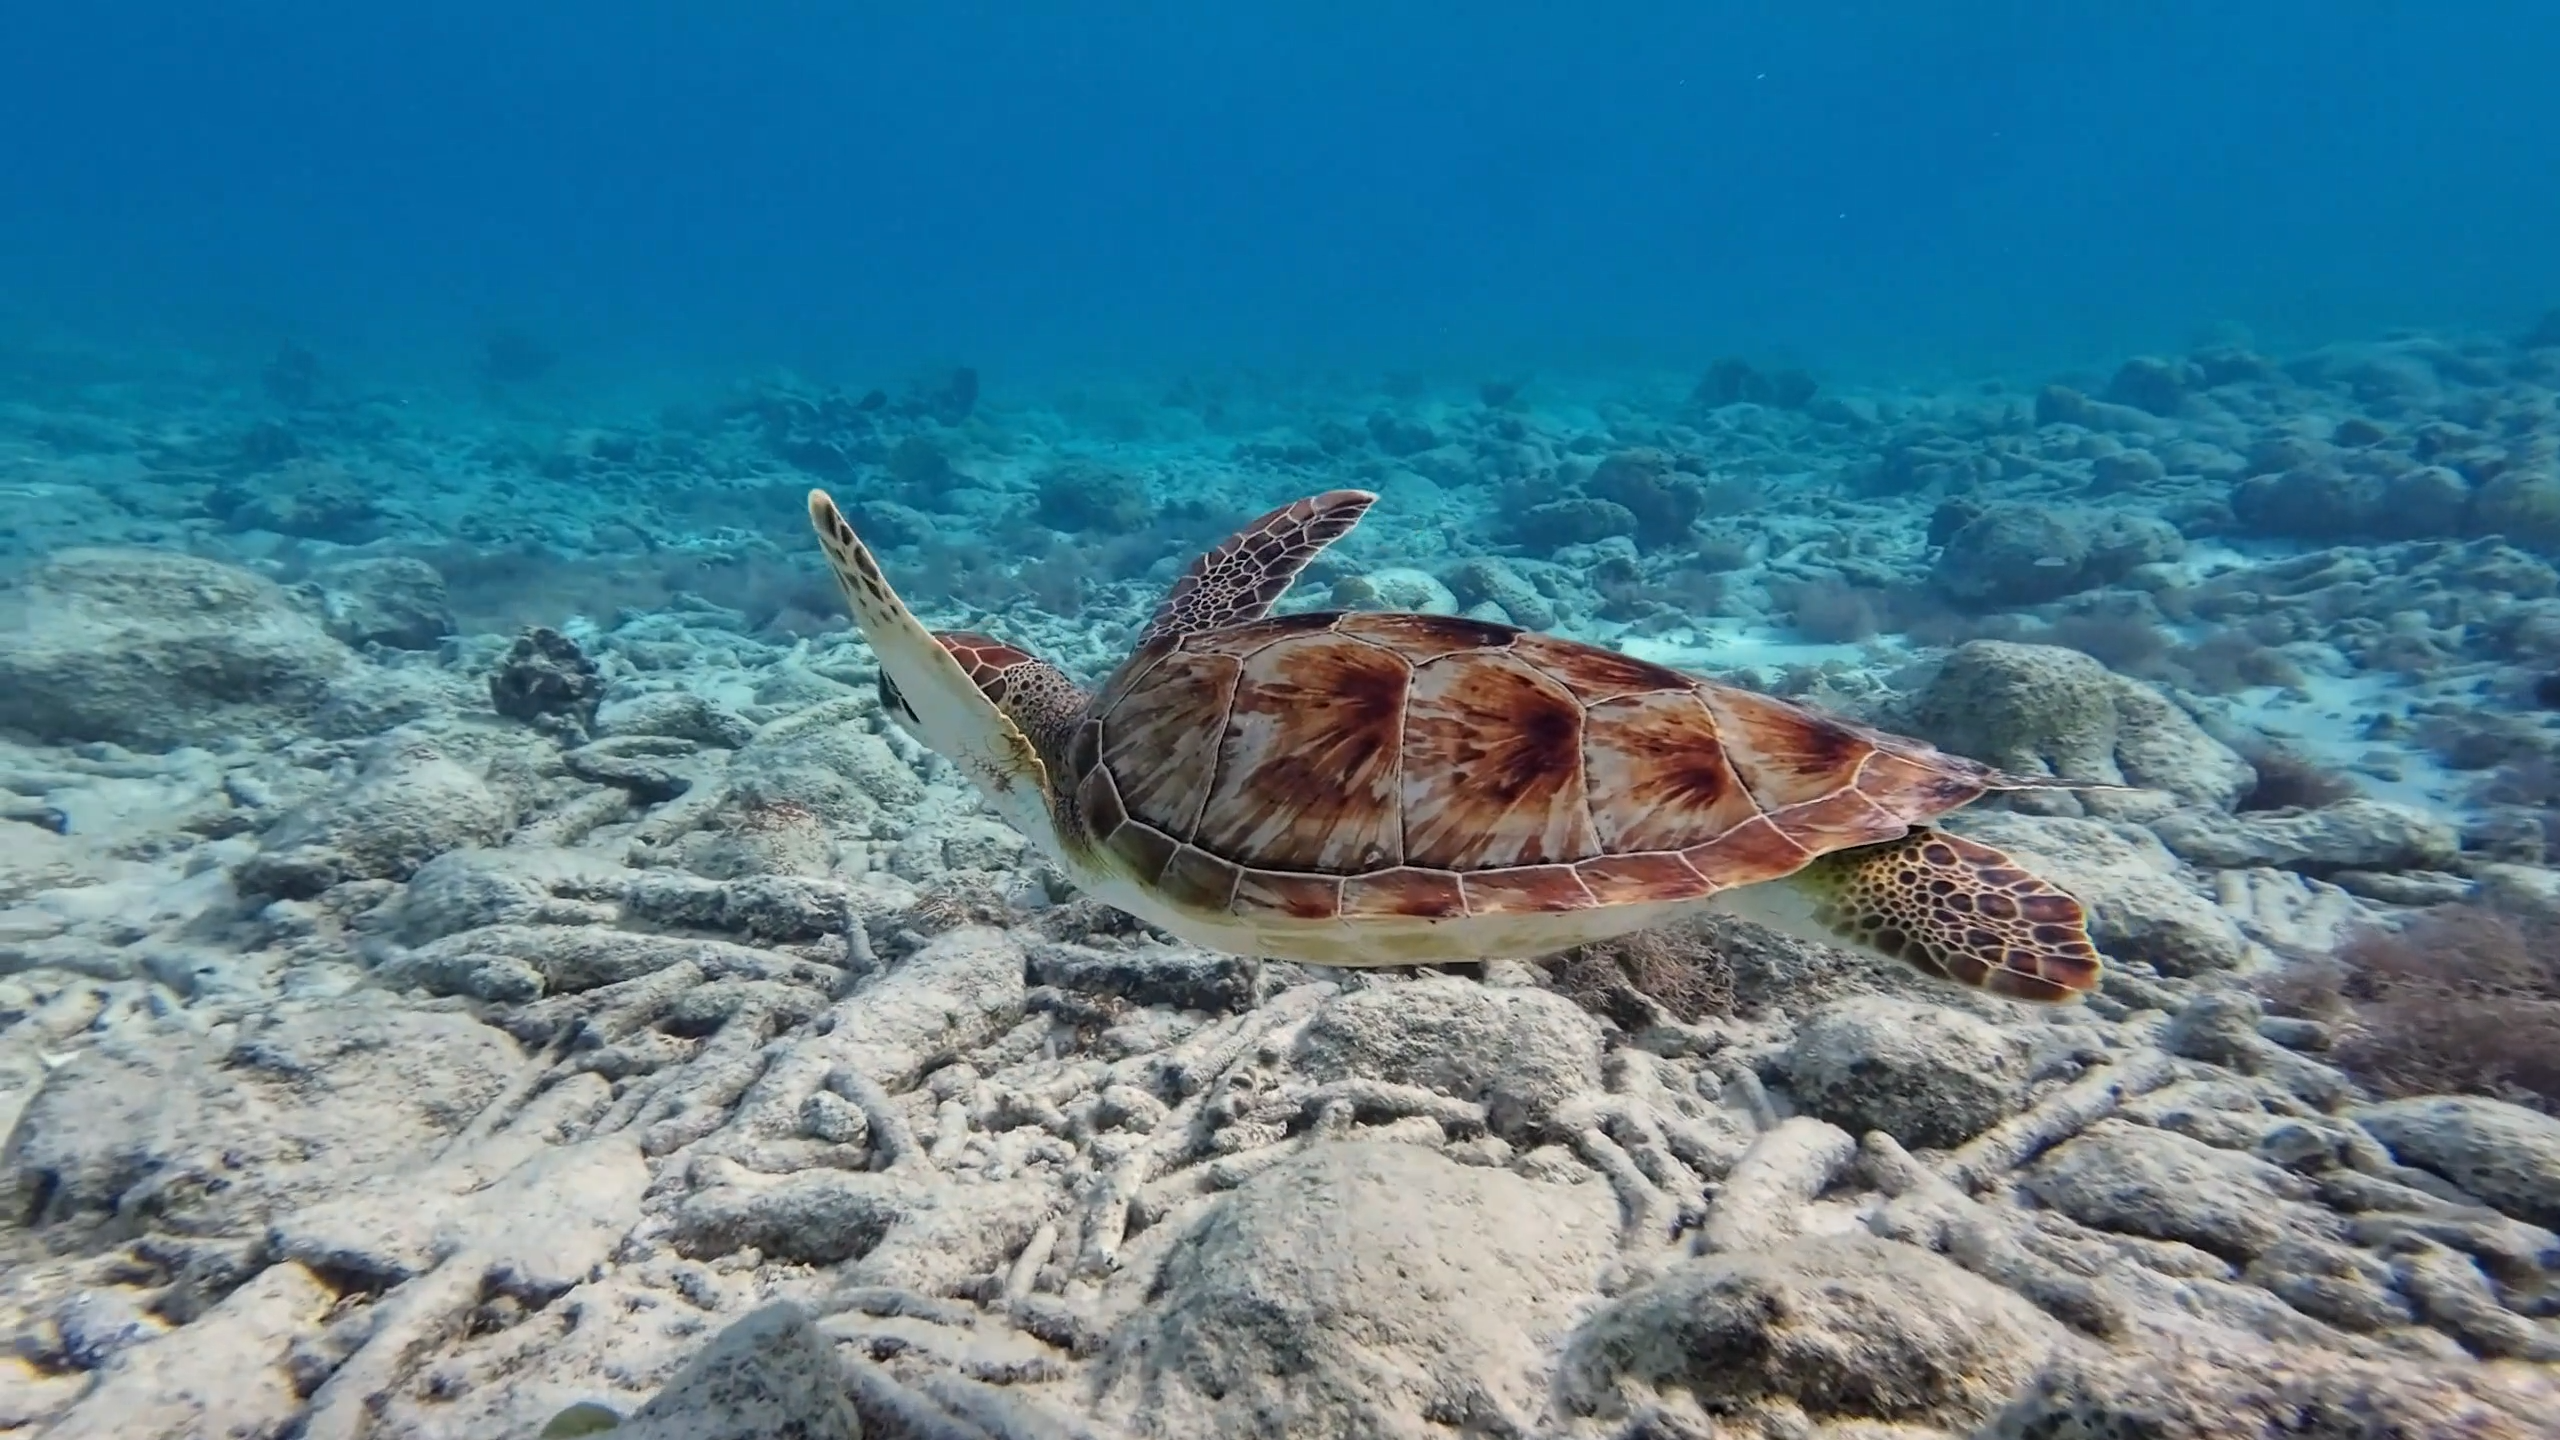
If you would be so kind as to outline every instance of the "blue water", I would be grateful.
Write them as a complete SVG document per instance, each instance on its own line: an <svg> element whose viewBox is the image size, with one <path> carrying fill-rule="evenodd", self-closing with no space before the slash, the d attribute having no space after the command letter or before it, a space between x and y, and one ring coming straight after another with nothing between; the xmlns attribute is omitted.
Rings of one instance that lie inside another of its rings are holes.
<svg viewBox="0 0 2560 1440"><path fill-rule="evenodd" d="M768 1365L694 1372L734 1399L760 1369L821 1401L831 1352L871 1434L1182 1435L1969 1433L2014 1396L2017 1433L2144 1431L2166 1382L2215 1415L2273 1404L2427 1435L2452 1388L2526 1387L2560 1332L2560 310L2560 0L1291 0L922 0L0 0L0 1429L14 1435L532 1436L575 1406L628 1414L767 1299L820 1306L827 1338L747 1339ZM2030 777L1947 823L2013 853L1835 871L1894 904L1812 949L1688 929L1690 905L1939 815L1986 780L1921 741ZM1042 761L968 723L854 559L850 608L809 527L817 485L926 624L1033 650L1106 698L1077 716L1056 676L955 638ZM1381 965L1472 933L1507 962L1591 934L1491 910L1535 901L1584 923L1679 922L1500 982L1326 973L1162 948L1127 904L1198 940ZM1184 589L1257 618L1287 558L1290 608L1428 610L1133 644L1185 566L1300 496L1320 499ZM1899 968L1938 935L1994 994L2094 1000L2034 1017ZM1393 949L1274 902L1407 895ZM1912 736L1892 743L1570 647L1579 641ZM2351 1108L2347 1090L2529 1103Z"/></svg>
<svg viewBox="0 0 2560 1440"><path fill-rule="evenodd" d="M470 344L494 324L524 325L599 366L972 362L999 374L1195 364L1678 363L1741 349L1851 375L2088 364L2223 332L2275 347L2404 325L2518 327L2560 293L2560 9L2534 0L2005 3L1230 4L492 3L90 3L13 6L0 28L0 312L263 350L281 335L384 358Z"/></svg>

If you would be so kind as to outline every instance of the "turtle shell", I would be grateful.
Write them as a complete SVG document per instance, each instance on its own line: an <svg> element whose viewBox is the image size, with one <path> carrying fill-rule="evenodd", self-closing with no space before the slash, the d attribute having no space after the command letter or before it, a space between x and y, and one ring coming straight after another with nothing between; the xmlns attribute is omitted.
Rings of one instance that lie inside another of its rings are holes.
<svg viewBox="0 0 2560 1440"><path fill-rule="evenodd" d="M1979 796L1999 777L1984 766L1748 690L1724 686L1602 648L1469 619L1410 614L1304 613L1159 640L1134 655L1091 703L1066 752L1078 826L1166 900L1201 913L1302 920L1529 915L1686 900L1789 874L1824 852L1892 839Z"/></svg>

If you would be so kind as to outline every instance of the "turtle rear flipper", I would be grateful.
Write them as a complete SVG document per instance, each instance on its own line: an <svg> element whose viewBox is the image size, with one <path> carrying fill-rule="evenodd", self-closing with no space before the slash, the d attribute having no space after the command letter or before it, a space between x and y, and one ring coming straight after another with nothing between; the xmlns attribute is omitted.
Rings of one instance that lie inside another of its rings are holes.
<svg viewBox="0 0 2560 1440"><path fill-rule="evenodd" d="M1782 879L1720 894L1729 910L1781 931L1886 956L1930 975L2009 998L2046 1003L2070 1002L2098 987L2104 961L2087 933L2087 913L2078 901L1991 846L1923 826L1895 840L1827 853Z"/></svg>

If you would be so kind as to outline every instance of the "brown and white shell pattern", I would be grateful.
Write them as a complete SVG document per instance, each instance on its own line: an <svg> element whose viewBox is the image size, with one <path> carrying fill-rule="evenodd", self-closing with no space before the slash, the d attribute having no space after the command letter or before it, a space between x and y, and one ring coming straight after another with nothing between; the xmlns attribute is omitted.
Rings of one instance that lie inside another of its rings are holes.
<svg viewBox="0 0 2560 1440"><path fill-rule="evenodd" d="M1892 839L1981 795L1999 776L1973 761L1605 649L1474 620L1414 614L1314 613L1278 617L1148 644L1115 674L1072 736L1063 783L1084 836L1169 901L1193 912L1285 920L1454 919L1672 903L1787 875L1824 852Z"/></svg>

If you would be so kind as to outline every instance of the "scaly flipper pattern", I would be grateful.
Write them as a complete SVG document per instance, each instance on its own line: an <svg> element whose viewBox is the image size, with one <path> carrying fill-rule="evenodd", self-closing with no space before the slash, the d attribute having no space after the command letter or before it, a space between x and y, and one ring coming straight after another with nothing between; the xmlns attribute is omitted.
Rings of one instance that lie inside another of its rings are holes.
<svg viewBox="0 0 2560 1440"><path fill-rule="evenodd" d="M2087 914L2079 902L1990 846L1939 830L1918 827L1898 840L1820 855L1793 878L1814 899L1813 918L1841 939L1902 961L1925 973L2011 998L2049 1003L2068 1001L2097 987L2103 962L2086 929Z"/></svg>
<svg viewBox="0 0 2560 1440"><path fill-rule="evenodd" d="M1163 637L1213 630L1264 618L1300 573L1329 545L1351 531L1378 497L1369 491L1337 490L1300 500L1267 513L1195 561L1172 588L1136 641L1139 649Z"/></svg>

